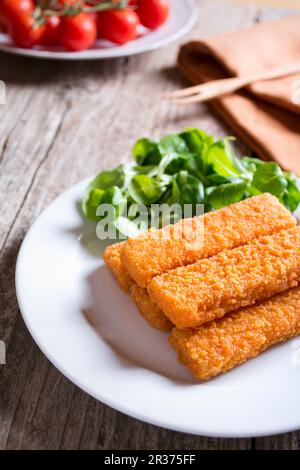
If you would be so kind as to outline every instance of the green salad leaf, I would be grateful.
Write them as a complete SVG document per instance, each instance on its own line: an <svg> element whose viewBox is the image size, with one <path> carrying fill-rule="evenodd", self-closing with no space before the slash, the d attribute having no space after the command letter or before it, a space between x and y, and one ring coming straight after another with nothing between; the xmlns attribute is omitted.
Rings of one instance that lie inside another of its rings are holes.
<svg viewBox="0 0 300 470"><path fill-rule="evenodd" d="M134 202L141 204L148 206L158 201L162 195L164 191L164 187L158 182L147 175L141 174L133 176L131 180L128 187L128 192Z"/></svg>
<svg viewBox="0 0 300 470"><path fill-rule="evenodd" d="M214 174L223 177L232 177L242 175L245 169L238 159L234 154L233 149L229 143L229 139L224 139L213 144L209 149L207 155L207 160L213 170Z"/></svg>
<svg viewBox="0 0 300 470"><path fill-rule="evenodd" d="M85 216L89 219L93 221L95 221L99 220L99 218L96 214L97 209L100 205L102 202L102 198L105 191L101 189L97 188L89 188L89 191L87 192L82 204L82 209Z"/></svg>
<svg viewBox="0 0 300 470"><path fill-rule="evenodd" d="M259 166L253 175L252 186L257 189L261 192L268 192L280 198L283 194L288 184L285 176L278 164L270 162Z"/></svg>
<svg viewBox="0 0 300 470"><path fill-rule="evenodd" d="M123 187L125 180L125 165L120 165L112 170L100 172L94 179L89 186L89 188L93 188L102 189L106 190L114 186L121 188Z"/></svg>
<svg viewBox="0 0 300 470"><path fill-rule="evenodd" d="M292 212L294 212L298 207L300 203L300 180L293 173L289 172L284 172L284 174L287 184L284 193L281 198L281 202Z"/></svg>
<svg viewBox="0 0 300 470"><path fill-rule="evenodd" d="M207 198L208 202L213 208L218 209L223 207L237 202L243 199L243 197L247 188L247 182L242 182L240 183L233 183L223 184L214 188L209 194Z"/></svg>
<svg viewBox="0 0 300 470"><path fill-rule="evenodd" d="M193 176L189 175L188 171L182 171L177 174L176 178L176 182L179 189L180 193L179 201L182 206L185 204L202 204L204 201L204 187L202 183L197 179Z"/></svg>
<svg viewBox="0 0 300 470"><path fill-rule="evenodd" d="M136 142L133 148L133 156L137 164L145 166L153 165L157 165L161 160L161 156L159 152L157 143L150 139L146 138L142 138Z"/></svg>
<svg viewBox="0 0 300 470"><path fill-rule="evenodd" d="M159 143L158 146L159 151L162 156L169 155L173 155L171 154L178 155L183 154L188 151L188 148L186 144L184 139L179 135L175 134L164 137Z"/></svg>
<svg viewBox="0 0 300 470"><path fill-rule="evenodd" d="M185 204L192 204L192 213L195 214L197 204L204 204L205 211L214 210L267 191L274 195L293 213L300 205L300 179L291 172L283 171L277 163L265 162L260 159L246 156L238 158L231 143L234 138L228 137L218 140L201 129L189 128L180 133L165 136L158 142L148 138L138 139L133 148L133 161L99 173L88 186L82 205L82 210L85 217L93 221L100 221L104 216L101 209L106 204L110 204L114 211L110 222L125 237L136 235L150 225L153 205L166 204L170 207L178 203L182 209ZM132 215L136 210L135 205L141 205L147 216L147 223Z"/></svg>

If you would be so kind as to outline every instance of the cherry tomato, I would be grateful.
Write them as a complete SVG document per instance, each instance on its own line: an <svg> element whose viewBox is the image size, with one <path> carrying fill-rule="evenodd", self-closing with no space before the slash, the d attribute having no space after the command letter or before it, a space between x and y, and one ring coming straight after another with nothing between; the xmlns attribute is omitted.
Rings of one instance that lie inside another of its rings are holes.
<svg viewBox="0 0 300 470"><path fill-rule="evenodd" d="M58 34L60 22L60 18L56 16L52 16L48 18L47 19L45 26L44 32L40 41L40 45L41 44L45 46L53 46L57 44L58 42Z"/></svg>
<svg viewBox="0 0 300 470"><path fill-rule="evenodd" d="M7 29L7 18L3 15L0 12L0 31L1 31L5 32Z"/></svg>
<svg viewBox="0 0 300 470"><path fill-rule="evenodd" d="M13 20L13 19L21 14L28 14L32 12L34 8L33 0L0 0L0 30L7 32L9 24L9 21Z"/></svg>
<svg viewBox="0 0 300 470"><path fill-rule="evenodd" d="M87 13L93 20L95 23L96 25L98 18L97 12L90 12L88 13Z"/></svg>
<svg viewBox="0 0 300 470"><path fill-rule="evenodd" d="M138 3L137 13L140 19L140 22L146 27L151 29L155 29L162 25L165 22L169 15L170 9L170 4L169 0L139 0Z"/></svg>
<svg viewBox="0 0 300 470"><path fill-rule="evenodd" d="M98 17L97 12L95 11L93 12L89 12L88 15L90 15L93 19L95 22L96 24ZM85 7L89 8L90 7L93 5L89 5L89 2L86 2Z"/></svg>
<svg viewBox="0 0 300 470"><path fill-rule="evenodd" d="M33 17L29 14L21 14L21 15L14 17L12 21L11 19L8 26L9 35L10 34L16 46L23 48L30 48L39 43L44 33L45 27L44 25L35 25Z"/></svg>
<svg viewBox="0 0 300 470"><path fill-rule="evenodd" d="M80 5L80 0L58 0L58 5L62 8L67 6ZM87 2L89 1L84 2L81 0L81 3L84 4L85 7L89 7L94 6L93 2ZM95 21L97 21L97 12L92 12L88 13L94 20ZM92 4L89 4L90 3Z"/></svg>
<svg viewBox="0 0 300 470"><path fill-rule="evenodd" d="M92 46L95 41L97 37L97 28L95 22L90 15L91 14L83 13L78 14L78 15L70 17L63 17L60 24L59 31L59 41L62 46L66 49L70 51L78 51L86 49Z"/></svg>
<svg viewBox="0 0 300 470"><path fill-rule="evenodd" d="M109 40L113 42L121 45L126 43L136 38L137 36L137 28L139 24L139 19L135 11L128 9L122 10L108 11L100 12L98 15L98 33L99 37Z"/></svg>
<svg viewBox="0 0 300 470"><path fill-rule="evenodd" d="M33 0L1 0L0 3L0 17L8 20L12 20L16 17L23 14L28 14L32 12L34 8L34 5Z"/></svg>

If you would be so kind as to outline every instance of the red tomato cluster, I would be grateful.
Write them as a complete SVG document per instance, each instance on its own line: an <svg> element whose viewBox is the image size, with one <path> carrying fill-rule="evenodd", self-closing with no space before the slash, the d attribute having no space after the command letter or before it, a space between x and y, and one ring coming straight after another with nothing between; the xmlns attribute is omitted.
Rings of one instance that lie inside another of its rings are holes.
<svg viewBox="0 0 300 470"><path fill-rule="evenodd" d="M34 0L0 0L0 29L6 30L13 40L16 46L24 48L30 48L36 45L52 46L60 45L69 51L78 51L90 48L98 38L106 39L120 45L124 44L136 38L138 34L138 28L140 24L150 29L155 29L161 26L166 20L169 14L170 6L169 0L129 0L129 8L117 10L109 10L96 13L83 11L73 16L47 16L41 21L35 19L33 13L36 6ZM62 8L74 4L77 0L60 0Z"/></svg>

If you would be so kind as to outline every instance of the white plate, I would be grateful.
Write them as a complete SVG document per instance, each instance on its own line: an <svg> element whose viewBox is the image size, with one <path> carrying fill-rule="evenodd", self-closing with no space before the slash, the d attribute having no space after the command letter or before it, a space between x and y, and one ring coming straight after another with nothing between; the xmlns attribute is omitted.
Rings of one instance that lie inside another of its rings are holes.
<svg viewBox="0 0 300 470"><path fill-rule="evenodd" d="M37 47L33 49L24 49L15 47L11 42L8 36L0 33L0 50L10 53L38 58L51 59L74 60L104 59L128 56L160 48L169 44L179 39L189 32L196 22L198 14L198 8L193 0L171 0L171 12L170 17L164 25L155 31L151 31L141 28L139 38L123 46L117 46L107 41L98 40L92 48L84 51L74 53L65 51L61 48L49 48Z"/></svg>
<svg viewBox="0 0 300 470"><path fill-rule="evenodd" d="M167 335L151 328L139 314L127 295L121 291L100 258L103 247L95 234L95 224L84 222L79 214L78 207L88 181L83 181L56 199L34 224L24 240L18 258L16 272L16 286L18 300L23 317L33 337L44 353L55 366L74 383L94 397L116 409L144 421L179 431L204 435L223 437L257 436L290 431L300 428L300 340L295 339L272 349L226 374L206 383L198 383L184 367L177 362L175 354L168 344Z"/></svg>

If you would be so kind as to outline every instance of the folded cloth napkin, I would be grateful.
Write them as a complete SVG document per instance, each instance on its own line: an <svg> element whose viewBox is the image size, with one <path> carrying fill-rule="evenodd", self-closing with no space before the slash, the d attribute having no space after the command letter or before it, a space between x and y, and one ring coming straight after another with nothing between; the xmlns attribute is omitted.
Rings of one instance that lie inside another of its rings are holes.
<svg viewBox="0 0 300 470"><path fill-rule="evenodd" d="M213 107L261 158L276 161L285 169L296 172L300 176L300 104L298 103L300 96L300 74L296 74L284 78L253 83L242 91L211 101ZM251 75L294 63L300 62L300 16L294 16L278 21L260 24L247 30L210 37L187 43L181 48L178 61L180 68L186 77L194 83L200 83L235 76L246 76Z"/></svg>

